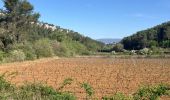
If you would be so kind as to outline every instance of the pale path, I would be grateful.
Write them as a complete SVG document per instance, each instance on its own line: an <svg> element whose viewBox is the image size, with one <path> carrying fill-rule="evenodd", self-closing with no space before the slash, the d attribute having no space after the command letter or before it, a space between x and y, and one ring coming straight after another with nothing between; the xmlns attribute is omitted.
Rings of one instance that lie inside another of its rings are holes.
<svg viewBox="0 0 170 100"><path fill-rule="evenodd" d="M63 80L67 78L72 78L75 82L71 85L66 87L65 90L68 90L76 94L76 96L80 99L85 97L85 93L84 93L83 89L80 88L79 83L86 82L88 82L95 90L95 96L100 97L104 96L105 95L111 95L118 91L121 92L128 94L132 94L133 93L138 89L139 85L148 84L170 83L170 59L122 59L116 58L118 59L110 58L65 58L59 59L55 58L51 58L49 59L44 59L33 61L29 61L17 63L1 64L0 67L0 73L3 73L7 71L12 72L18 72L17 76L11 80L14 83L19 84L17 85L22 84L26 81L33 82L43 82L43 83L47 82L47 84L52 86L55 88L59 87Z"/></svg>

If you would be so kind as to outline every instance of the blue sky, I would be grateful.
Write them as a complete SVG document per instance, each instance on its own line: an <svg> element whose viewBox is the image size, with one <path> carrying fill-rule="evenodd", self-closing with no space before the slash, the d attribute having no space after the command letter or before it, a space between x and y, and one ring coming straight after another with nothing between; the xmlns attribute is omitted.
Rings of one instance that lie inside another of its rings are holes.
<svg viewBox="0 0 170 100"><path fill-rule="evenodd" d="M126 36L128 36L138 31L143 30L170 20L170 0L29 0L34 6L36 12L40 12L41 16L40 20L46 22L56 25L79 32L84 35L87 36L91 37L95 39L104 38L122 38ZM2 2L0 2L0 7L2 7Z"/></svg>

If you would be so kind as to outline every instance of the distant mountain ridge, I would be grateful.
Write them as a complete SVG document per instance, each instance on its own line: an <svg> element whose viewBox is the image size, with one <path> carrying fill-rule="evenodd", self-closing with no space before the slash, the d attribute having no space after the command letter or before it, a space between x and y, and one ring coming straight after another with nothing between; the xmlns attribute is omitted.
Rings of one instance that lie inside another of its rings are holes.
<svg viewBox="0 0 170 100"><path fill-rule="evenodd" d="M121 41L121 39L116 39L108 38L104 38L102 39L98 39L96 40L106 44L117 43Z"/></svg>

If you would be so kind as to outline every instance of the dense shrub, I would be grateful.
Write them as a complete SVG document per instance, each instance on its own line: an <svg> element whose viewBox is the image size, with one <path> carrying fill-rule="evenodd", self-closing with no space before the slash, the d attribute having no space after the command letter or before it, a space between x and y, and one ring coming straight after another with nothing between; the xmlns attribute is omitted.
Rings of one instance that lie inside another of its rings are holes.
<svg viewBox="0 0 170 100"><path fill-rule="evenodd" d="M150 49L152 50L152 54L159 55L163 55L164 53L164 49L163 48L153 47Z"/></svg>
<svg viewBox="0 0 170 100"><path fill-rule="evenodd" d="M73 81L73 79L69 78L67 79L65 79L61 85L57 90L60 91L66 86L69 85L71 85Z"/></svg>
<svg viewBox="0 0 170 100"><path fill-rule="evenodd" d="M45 57L49 57L53 56L54 53L52 47L50 43L50 40L46 39L39 39L41 40L37 40L34 45L35 53L36 51L37 58Z"/></svg>
<svg viewBox="0 0 170 100"><path fill-rule="evenodd" d="M66 47L65 43L60 43L57 41L52 41L51 44L53 50L55 55L61 57L68 57L72 54L70 53L71 51Z"/></svg>
<svg viewBox="0 0 170 100"><path fill-rule="evenodd" d="M81 86L85 91L86 93L86 98L87 100L92 99L93 95L94 95L94 91L92 87L90 87L92 86L87 83L82 83Z"/></svg>
<svg viewBox="0 0 170 100"><path fill-rule="evenodd" d="M140 50L139 49L138 54L143 55L152 55L153 53L153 51L148 48L144 48Z"/></svg>
<svg viewBox="0 0 170 100"><path fill-rule="evenodd" d="M88 55L90 53L86 47L82 44L76 41L66 41L62 43L64 44L62 45L65 45L69 51L69 55L71 56L80 55Z"/></svg>
<svg viewBox="0 0 170 100"><path fill-rule="evenodd" d="M51 41L51 45L55 55L60 57L64 57L62 56L66 57L70 56L69 51L69 50L65 45L64 43L61 43L57 41Z"/></svg>
<svg viewBox="0 0 170 100"><path fill-rule="evenodd" d="M72 94L68 92L59 92L55 90L51 87L40 84L28 84L19 88L19 93L15 96L15 100L76 100L76 97Z"/></svg>
<svg viewBox="0 0 170 100"><path fill-rule="evenodd" d="M84 55L82 54L86 55L84 54L89 54L89 52L86 47L82 44L78 43L80 42L75 41L71 42L70 46L71 44L72 46L71 50L74 52L76 53L74 54L80 55Z"/></svg>
<svg viewBox="0 0 170 100"><path fill-rule="evenodd" d="M134 95L134 100L158 100L161 96L165 95L169 95L170 97L170 86L168 85L161 84L157 86L145 86L139 89Z"/></svg>
<svg viewBox="0 0 170 100"><path fill-rule="evenodd" d="M5 77L6 73L2 74L4 75L0 75L0 100L7 100L12 94L13 96L13 94L15 90L15 86L14 86L9 82L5 79ZM11 73L10 75L12 75Z"/></svg>
<svg viewBox="0 0 170 100"><path fill-rule="evenodd" d="M0 51L0 60L2 63L5 57L6 57L6 53L2 51Z"/></svg>
<svg viewBox="0 0 170 100"><path fill-rule="evenodd" d="M115 44L112 50L116 51L117 52L122 52L124 48L124 46L120 43L116 44Z"/></svg>
<svg viewBox="0 0 170 100"><path fill-rule="evenodd" d="M170 40L165 40L167 41L162 41L162 47L167 48L169 48L170 46Z"/></svg>
<svg viewBox="0 0 170 100"><path fill-rule="evenodd" d="M10 52L8 57L5 59L7 63L8 62L12 62L23 61L27 58L26 57L25 53L21 50L14 50Z"/></svg>
<svg viewBox="0 0 170 100"><path fill-rule="evenodd" d="M170 87L169 85L161 84L160 85L154 86L145 86L141 87L138 91L137 89L137 92L130 96L127 96L122 93L116 93L115 95L111 96L106 96L101 99L104 100L160 100L158 99L162 96L170 96Z"/></svg>
<svg viewBox="0 0 170 100"><path fill-rule="evenodd" d="M59 32L55 31L51 34L50 34L49 38L53 40L58 40L56 41L61 42L65 40L66 38L66 34L62 32Z"/></svg>
<svg viewBox="0 0 170 100"><path fill-rule="evenodd" d="M0 75L0 93L3 91L8 90L12 88L12 86L9 82L5 80L4 76L5 74L4 75Z"/></svg>
<svg viewBox="0 0 170 100"><path fill-rule="evenodd" d="M33 47L32 43L28 42L23 42L25 43L20 43L13 45L13 49L18 49L22 50L25 54L26 58L26 60L32 60L36 59L36 56L35 51Z"/></svg>

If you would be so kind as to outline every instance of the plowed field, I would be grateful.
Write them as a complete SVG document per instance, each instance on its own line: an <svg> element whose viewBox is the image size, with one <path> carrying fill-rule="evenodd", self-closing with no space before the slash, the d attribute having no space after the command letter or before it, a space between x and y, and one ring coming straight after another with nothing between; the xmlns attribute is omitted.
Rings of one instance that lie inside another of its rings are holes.
<svg viewBox="0 0 170 100"><path fill-rule="evenodd" d="M100 97L113 94L116 92L122 92L126 94L131 94L135 92L141 84L142 85L149 84L170 83L170 59L134 59L128 58L130 59L110 58L64 58L58 59L54 58L50 58L48 59L44 59L33 61L29 61L17 63L1 64L0 67L0 73L3 73L7 71L10 72L18 72L18 74L15 78L9 79L11 78L7 78L13 83L20 85L27 81L30 82L42 82L52 86L57 89L61 83L62 83L64 79L68 78L72 78L74 80L73 84L69 85L70 86L65 87L65 90L75 93L78 98L81 99L85 97L85 93L81 87L80 88L79 83L86 82L87 82L94 88L95 92L95 96Z"/></svg>

